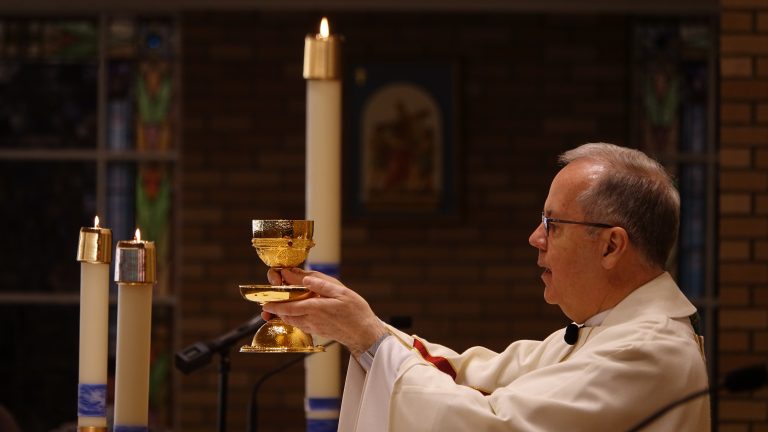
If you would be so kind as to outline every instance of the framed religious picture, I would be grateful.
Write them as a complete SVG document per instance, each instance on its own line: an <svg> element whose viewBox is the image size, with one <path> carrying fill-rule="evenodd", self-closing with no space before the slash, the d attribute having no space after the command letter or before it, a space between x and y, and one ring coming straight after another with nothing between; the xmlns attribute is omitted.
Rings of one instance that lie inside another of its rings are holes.
<svg viewBox="0 0 768 432"><path fill-rule="evenodd" d="M451 62L441 63L420 62L416 63L363 63L351 65L345 80L346 137L349 172L348 190L351 195L346 201L353 216L374 217L453 216L457 211L456 166L456 66Z"/></svg>

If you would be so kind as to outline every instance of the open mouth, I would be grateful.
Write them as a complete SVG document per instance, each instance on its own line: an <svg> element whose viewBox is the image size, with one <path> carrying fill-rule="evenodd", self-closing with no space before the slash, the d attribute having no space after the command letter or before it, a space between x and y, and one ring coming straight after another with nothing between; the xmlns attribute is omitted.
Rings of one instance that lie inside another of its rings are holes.
<svg viewBox="0 0 768 432"><path fill-rule="evenodd" d="M552 272L551 268L546 266L541 256L539 256L536 263L538 267L539 267L543 270L541 276L542 278L546 275L550 275L553 273Z"/></svg>
<svg viewBox="0 0 768 432"><path fill-rule="evenodd" d="M543 269L543 273L546 274L551 274L551 269L540 264L538 264L539 267Z"/></svg>

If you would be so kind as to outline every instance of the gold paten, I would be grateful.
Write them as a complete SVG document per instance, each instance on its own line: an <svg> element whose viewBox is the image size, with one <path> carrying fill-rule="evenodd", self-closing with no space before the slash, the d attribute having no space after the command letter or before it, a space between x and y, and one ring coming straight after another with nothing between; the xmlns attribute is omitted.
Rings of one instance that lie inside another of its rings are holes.
<svg viewBox="0 0 768 432"><path fill-rule="evenodd" d="M313 238L314 222L310 220L252 220L252 244L261 260L273 269L297 267L307 258L310 248L314 246ZM324 347L314 345L311 335L304 333L299 329L284 322L278 317L273 317L258 329L251 344L241 347L240 352L251 353L288 353L324 351ZM284 302L300 300L313 295L306 287L299 285L239 285L240 293L246 300L262 304L273 302Z"/></svg>
<svg viewBox="0 0 768 432"><path fill-rule="evenodd" d="M262 305L271 302L283 302L300 300L311 297L311 291L302 285L280 285L276 286L270 285L239 285L240 293L246 300L258 303Z"/></svg>
<svg viewBox="0 0 768 432"><path fill-rule="evenodd" d="M79 426L78 428L78 432L107 432L108 430L109 429L105 426Z"/></svg>

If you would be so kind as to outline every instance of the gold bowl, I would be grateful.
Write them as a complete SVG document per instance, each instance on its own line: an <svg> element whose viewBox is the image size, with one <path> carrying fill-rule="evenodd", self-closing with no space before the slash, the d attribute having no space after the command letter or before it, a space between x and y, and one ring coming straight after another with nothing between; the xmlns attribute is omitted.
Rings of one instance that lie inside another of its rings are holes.
<svg viewBox="0 0 768 432"><path fill-rule="evenodd" d="M252 244L261 260L270 267L275 268L285 268L296 267L306 260L310 248L314 246L313 240L299 239L273 238L253 238Z"/></svg>
<svg viewBox="0 0 768 432"><path fill-rule="evenodd" d="M274 268L283 268L296 267L306 260L310 248L314 246L313 238L314 221L308 220L252 220L252 229L253 235L252 244L261 260L268 266Z"/></svg>
<svg viewBox="0 0 768 432"><path fill-rule="evenodd" d="M267 220L253 219L252 226L253 238L277 238L300 239L312 240L314 227L314 221L310 220L299 220L283 219Z"/></svg>

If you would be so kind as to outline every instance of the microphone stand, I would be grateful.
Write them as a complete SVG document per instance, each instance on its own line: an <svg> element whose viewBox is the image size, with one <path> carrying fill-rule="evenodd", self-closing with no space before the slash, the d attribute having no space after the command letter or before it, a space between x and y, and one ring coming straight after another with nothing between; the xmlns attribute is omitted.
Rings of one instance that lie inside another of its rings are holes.
<svg viewBox="0 0 768 432"><path fill-rule="evenodd" d="M303 360L308 356L318 354L316 353L310 353L288 360L277 367L263 374L253 385L249 403L248 420L248 426L247 430L251 432L256 432L258 428L258 393L261 386L267 379L287 369ZM322 346L324 347L328 347L338 342L332 340Z"/></svg>
<svg viewBox="0 0 768 432"><path fill-rule="evenodd" d="M208 364L214 354L218 353L220 357L219 373L218 418L218 432L226 432L226 422L228 383L228 377L230 369L230 349L238 340L251 335L266 321L258 316L236 328L208 342L198 342L177 352L175 356L175 366L186 375Z"/></svg>
<svg viewBox="0 0 768 432"><path fill-rule="evenodd" d="M303 355L287 361L275 368L267 372L260 377L253 386L250 397L248 417L248 423L247 431L253 432L257 432L258 426L258 392L261 386L266 380L298 363L310 355L319 354L317 353L312 353ZM406 329L412 327L412 317L397 315L389 318L389 324L398 329ZM327 347L338 342L332 340L322 346Z"/></svg>
<svg viewBox="0 0 768 432"><path fill-rule="evenodd" d="M218 432L226 432L226 421L228 382L228 375L230 368L230 354L229 349L223 349L219 351L220 360L219 375L219 395L218 402L219 400L218 419Z"/></svg>

